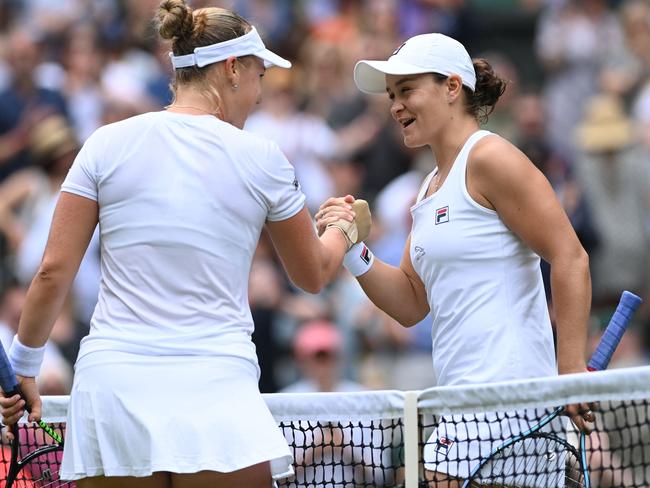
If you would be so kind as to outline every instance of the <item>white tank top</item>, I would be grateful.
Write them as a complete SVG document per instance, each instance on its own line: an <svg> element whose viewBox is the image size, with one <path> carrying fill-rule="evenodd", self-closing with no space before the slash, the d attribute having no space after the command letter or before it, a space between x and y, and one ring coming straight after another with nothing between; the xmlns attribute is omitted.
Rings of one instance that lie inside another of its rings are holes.
<svg viewBox="0 0 650 488"><path fill-rule="evenodd" d="M475 143L492 133L478 130L467 141L458 155L446 179L436 192L424 199L435 170L427 177L415 205L411 209L413 220L410 255L414 267L425 285L432 316L433 367L438 385L472 384L553 375L557 374L553 338L540 269L540 258L523 243L520 238L507 228L496 212L479 204L469 195L466 184L466 171L469 154Z"/></svg>

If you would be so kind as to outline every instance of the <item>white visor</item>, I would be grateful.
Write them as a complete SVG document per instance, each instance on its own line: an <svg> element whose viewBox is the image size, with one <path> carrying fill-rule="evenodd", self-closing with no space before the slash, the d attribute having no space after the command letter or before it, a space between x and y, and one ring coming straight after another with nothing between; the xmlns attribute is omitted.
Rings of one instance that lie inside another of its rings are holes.
<svg viewBox="0 0 650 488"><path fill-rule="evenodd" d="M206 46L195 48L193 54L176 56L171 53L169 53L174 69L183 68L193 66L201 67L222 61L230 57L240 57L249 55L253 55L262 59L266 68L273 66L288 68L292 66L291 62L268 50L265 46L255 27L252 27L251 31L244 35L222 42Z"/></svg>
<svg viewBox="0 0 650 488"><path fill-rule="evenodd" d="M454 74L460 75L463 84L474 91L476 78L472 60L463 45L454 39L439 33L431 33L412 37L399 47L387 61L362 60L357 63L354 70L354 81L360 90L367 93L386 93L386 75L411 75L427 73L437 73L447 76Z"/></svg>

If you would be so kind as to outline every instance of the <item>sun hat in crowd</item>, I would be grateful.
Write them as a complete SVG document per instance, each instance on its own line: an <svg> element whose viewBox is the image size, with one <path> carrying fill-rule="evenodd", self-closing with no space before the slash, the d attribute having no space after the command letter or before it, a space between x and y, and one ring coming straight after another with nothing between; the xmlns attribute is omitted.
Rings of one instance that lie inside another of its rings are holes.
<svg viewBox="0 0 650 488"><path fill-rule="evenodd" d="M439 33L430 33L411 37L392 54L387 61L362 60L357 63L354 70L354 79L357 86L361 91L368 93L385 93L386 86L385 75L405 75L429 73L436 73L448 76L455 74L460 76L463 84L474 91L476 80L476 76L472 60L464 46L455 39Z"/></svg>
<svg viewBox="0 0 650 488"><path fill-rule="evenodd" d="M38 162L44 162L56 160L72 151L79 149L80 144L73 129L64 116L57 114L51 114L40 120L31 128L29 135L29 152L32 158Z"/></svg>
<svg viewBox="0 0 650 488"><path fill-rule="evenodd" d="M327 352L332 353L339 352L342 346L342 338L340 332L334 324L325 320L314 320L306 323L299 327L294 340L294 351L297 357L303 358L312 356L320 352Z"/></svg>
<svg viewBox="0 0 650 488"><path fill-rule="evenodd" d="M250 31L242 36L225 41L206 46L198 47L190 54L175 56L172 52L169 53L174 69L194 66L201 67L221 61L231 57L240 57L249 55L253 55L263 60L266 67L276 66L284 68L290 68L292 63L269 50L268 51L254 26Z"/></svg>
<svg viewBox="0 0 650 488"><path fill-rule="evenodd" d="M583 120L576 128L576 141L579 148L591 152L602 152L622 149L632 143L634 139L634 130L631 120L626 114L621 100L614 96L608 95L597 95L589 101Z"/></svg>

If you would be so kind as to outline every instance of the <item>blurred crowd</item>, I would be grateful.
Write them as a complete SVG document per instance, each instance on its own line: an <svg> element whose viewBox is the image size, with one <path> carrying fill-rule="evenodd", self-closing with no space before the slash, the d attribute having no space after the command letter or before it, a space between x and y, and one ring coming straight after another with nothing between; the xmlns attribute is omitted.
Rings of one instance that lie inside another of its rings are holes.
<svg viewBox="0 0 650 488"><path fill-rule="evenodd" d="M624 288L650 300L650 0L193 0L192 7L217 5L234 9L256 26L270 48L294 62L292 70L268 70L264 80L264 98L244 129L273 138L294 165L312 214L328 196L351 194L370 201L375 225L368 243L380 259L398 265L410 226L410 207L424 176L436 166L430 151L405 149L397 124L390 119L388 97L363 95L353 86L352 69L358 59L386 59L406 38L419 33L438 31L463 41L472 56L486 58L510 85L485 127L510 139L545 173L556 191L590 257L593 285L593 311L590 326L590 348L594 347ZM7 348L16 329L29 282L39 266L59 188L81 144L99 126L147 111L163 110L171 101L169 46L158 38L150 21L160 0L0 0L0 341ZM430 319L406 330L375 308L347 271L318 296L301 293L287 280L268 237L263 234L252 266L249 295L262 374L260 385L263 392L368 389L418 389L432 386ZM96 235L85 257L64 311L54 327L40 381L44 393L63 394L69 390L78 343L87 333L98 290L100 241ZM650 307L643 307L613 360L619 366L650 364Z"/></svg>

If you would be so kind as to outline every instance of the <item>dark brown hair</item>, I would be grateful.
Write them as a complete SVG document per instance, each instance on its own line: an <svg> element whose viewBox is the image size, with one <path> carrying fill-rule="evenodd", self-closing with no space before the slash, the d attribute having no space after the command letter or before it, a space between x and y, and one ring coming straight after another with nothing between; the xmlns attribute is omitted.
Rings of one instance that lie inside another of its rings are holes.
<svg viewBox="0 0 650 488"><path fill-rule="evenodd" d="M251 24L236 13L226 9L213 7L194 10L186 4L185 0L163 0L159 6L155 19L160 36L164 39L172 39L172 51L175 56L181 55L192 54L195 48L214 44L243 36L251 30ZM171 88L175 89L177 83L185 83L205 80L206 69L195 66L191 66L175 70L175 80Z"/></svg>
<svg viewBox="0 0 650 488"><path fill-rule="evenodd" d="M498 100L505 91L508 82L497 75L488 61L482 58L473 59L473 64L476 76L475 90L473 91L468 87L463 85L463 91L465 94L465 104L466 112L474 117L481 123L487 122L489 116L493 111ZM444 81L449 77L439 74L433 74L438 81Z"/></svg>

